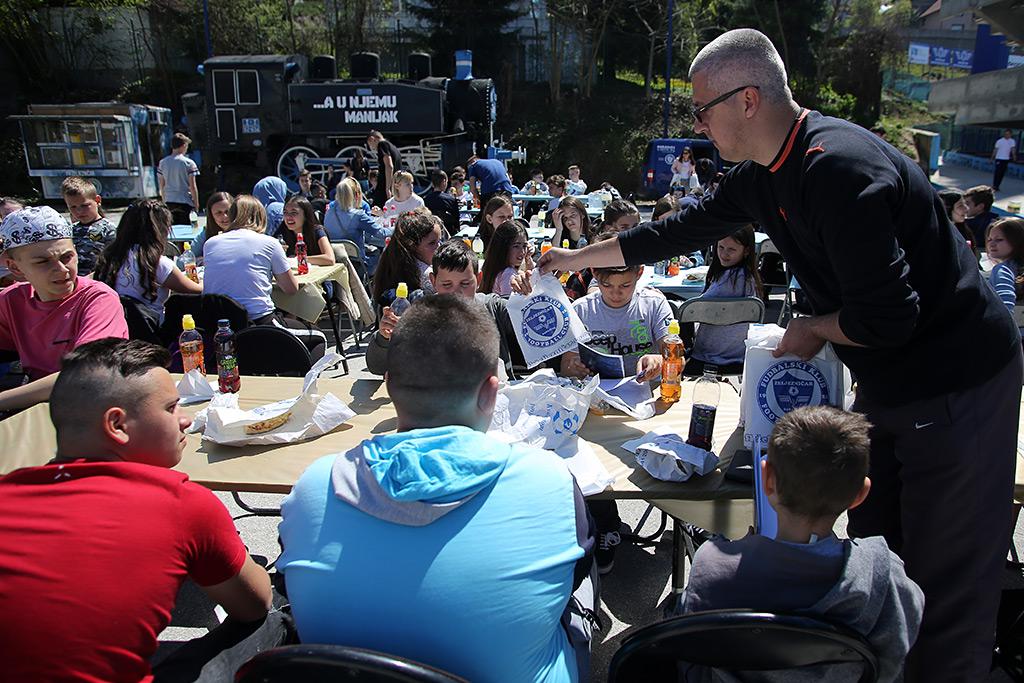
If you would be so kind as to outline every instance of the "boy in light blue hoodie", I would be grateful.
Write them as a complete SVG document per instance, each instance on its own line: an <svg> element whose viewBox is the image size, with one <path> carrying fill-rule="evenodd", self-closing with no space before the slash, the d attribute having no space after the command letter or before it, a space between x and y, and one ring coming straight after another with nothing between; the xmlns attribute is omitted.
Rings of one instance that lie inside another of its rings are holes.
<svg viewBox="0 0 1024 683"><path fill-rule="evenodd" d="M305 472L282 507L281 539L284 549L277 566L283 571L298 631L303 642L336 643L384 651L434 665L476 682L500 681L568 683L589 679L589 639L596 603L592 567L593 534L581 493L563 462L552 453L500 442L486 435L497 396L498 338L493 321L479 304L449 294L419 300L403 314L390 339L386 385L398 416L397 433L377 436L343 453L321 458Z"/></svg>

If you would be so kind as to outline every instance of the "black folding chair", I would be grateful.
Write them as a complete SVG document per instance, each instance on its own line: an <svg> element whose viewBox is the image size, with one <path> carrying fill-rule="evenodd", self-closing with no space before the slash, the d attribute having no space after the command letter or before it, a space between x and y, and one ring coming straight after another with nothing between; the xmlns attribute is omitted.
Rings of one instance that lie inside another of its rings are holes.
<svg viewBox="0 0 1024 683"><path fill-rule="evenodd" d="M877 656L865 638L851 629L826 622L812 617L741 610L715 610L680 616L642 628L626 639L612 658L608 683L621 683L637 681L675 683L680 679L680 672L687 665L710 667L729 672L775 671L822 665L859 664L860 668L859 683L870 683L877 680ZM826 675L822 680L836 680Z"/></svg>
<svg viewBox="0 0 1024 683"><path fill-rule="evenodd" d="M244 328L235 334L235 342L239 370L242 375L303 377L313 365L308 349L300 340L286 330L270 325L255 325Z"/></svg>
<svg viewBox="0 0 1024 683"><path fill-rule="evenodd" d="M306 683L333 683L340 680L349 683L467 683L465 679L433 667L400 657L364 649L335 645L293 645L270 649L256 655L242 666L235 675L235 683L291 683L295 681Z"/></svg>
<svg viewBox="0 0 1024 683"><path fill-rule="evenodd" d="M120 298L128 328L129 338L142 340L159 345L164 345L160 335L160 323L155 313L142 302L134 298L122 295Z"/></svg>
<svg viewBox="0 0 1024 683"><path fill-rule="evenodd" d="M241 330L235 334L235 348L239 371L242 376L279 376L302 377L311 369L313 363L308 350L302 342L286 330L269 325L252 325ZM232 496L237 505L248 513L258 516L280 516L280 508L253 507L243 501L238 492L233 491Z"/></svg>

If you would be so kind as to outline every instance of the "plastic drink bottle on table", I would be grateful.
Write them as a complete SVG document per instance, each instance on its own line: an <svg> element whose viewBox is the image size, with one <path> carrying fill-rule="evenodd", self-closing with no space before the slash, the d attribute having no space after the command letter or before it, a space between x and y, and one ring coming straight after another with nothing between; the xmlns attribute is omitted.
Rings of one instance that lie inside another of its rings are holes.
<svg viewBox="0 0 1024 683"><path fill-rule="evenodd" d="M218 330L214 337L216 353L219 391L223 393L237 393L240 388L240 376L235 348L235 336L230 327L230 320L221 318L218 322Z"/></svg>
<svg viewBox="0 0 1024 683"><path fill-rule="evenodd" d="M472 245L473 251L479 255L482 255L484 251L484 244L479 234L473 239Z"/></svg>
<svg viewBox="0 0 1024 683"><path fill-rule="evenodd" d="M717 369L712 366L705 369L703 377L698 381L694 389L693 403L687 443L709 451L712 449L713 430L720 396L720 384L717 377Z"/></svg>
<svg viewBox="0 0 1024 683"><path fill-rule="evenodd" d="M309 273L309 265L306 245L302 233L298 233L296 239L295 251L297 263L297 272L301 275Z"/></svg>
<svg viewBox="0 0 1024 683"><path fill-rule="evenodd" d="M396 288L396 297L390 307L391 311L396 317L400 317L412 305L408 300L408 285L404 282L399 282Z"/></svg>
<svg viewBox="0 0 1024 683"><path fill-rule="evenodd" d="M182 359L183 372L187 373L194 369L198 369L202 374L206 375L204 356L204 344L202 336L196 329L193 315L187 314L182 317L182 326L183 330L179 337L179 347Z"/></svg>
<svg viewBox="0 0 1024 683"><path fill-rule="evenodd" d="M668 334L662 342L662 353L663 359L660 390L661 399L666 402L675 402L679 400L681 393L681 381L683 366L684 345L679 335L680 329L679 322L674 320L669 323Z"/></svg>
<svg viewBox="0 0 1024 683"><path fill-rule="evenodd" d="M673 257L669 262L667 270L667 275L670 277L674 277L679 275L680 270L679 261L678 257Z"/></svg>
<svg viewBox="0 0 1024 683"><path fill-rule="evenodd" d="M196 259L191 249L191 244L185 241L183 252L181 256L182 269L186 276L194 282L199 283L198 271L196 263Z"/></svg>

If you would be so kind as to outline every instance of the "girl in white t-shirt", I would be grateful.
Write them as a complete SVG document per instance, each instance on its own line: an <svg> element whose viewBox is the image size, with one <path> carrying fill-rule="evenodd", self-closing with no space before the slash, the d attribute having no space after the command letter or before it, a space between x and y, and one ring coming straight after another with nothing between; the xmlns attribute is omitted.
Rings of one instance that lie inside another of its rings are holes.
<svg viewBox="0 0 1024 683"><path fill-rule="evenodd" d="M695 173L695 164L693 158L691 147L684 147L680 155L673 161L671 169L673 174L670 185L672 187L688 187L691 176Z"/></svg>
<svg viewBox="0 0 1024 683"><path fill-rule="evenodd" d="M383 215L389 218L394 217L424 206L424 200L414 192L412 173L401 171L394 175L392 187L392 197L385 202ZM377 211L374 215L380 215Z"/></svg>
<svg viewBox="0 0 1024 683"><path fill-rule="evenodd" d="M503 223L496 229L487 250L481 272L481 283L479 291L483 293L492 293L507 297L512 292L511 280L519 271L530 254L530 245L526 229L515 219ZM532 262L528 268L532 270Z"/></svg>
<svg viewBox="0 0 1024 683"><path fill-rule="evenodd" d="M171 225L171 214L163 203L154 199L146 199L131 204L120 219L114 241L105 248L98 261L92 277L111 286L119 295L129 297L142 303L158 320L162 322L164 305L169 292L193 294L202 292L202 286L192 281L164 254Z"/></svg>
<svg viewBox="0 0 1024 683"><path fill-rule="evenodd" d="M250 195L238 195L231 209L231 224L228 230L210 239L205 246L204 290L206 294L218 294L230 297L246 309L251 323L255 325L270 325L285 329L303 342L314 361L322 357L326 348L326 337L320 329L304 321L286 317L277 312L271 297L274 281L284 294L296 294L299 286L280 242L266 234L267 214L260 201Z"/></svg>

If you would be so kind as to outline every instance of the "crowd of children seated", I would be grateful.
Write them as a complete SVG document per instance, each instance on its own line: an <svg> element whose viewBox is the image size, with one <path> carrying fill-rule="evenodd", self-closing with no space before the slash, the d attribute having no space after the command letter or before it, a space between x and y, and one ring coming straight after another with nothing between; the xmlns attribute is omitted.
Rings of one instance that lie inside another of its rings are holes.
<svg viewBox="0 0 1024 683"><path fill-rule="evenodd" d="M287 295L298 290L291 263L300 235L312 266L335 264L335 244L348 239L365 269L379 321L366 353L367 370L386 376L402 425L418 429L416 439L387 436L311 466L285 507L285 552L280 563L293 595L299 635L321 641L353 638L351 630L333 628L324 611L343 594L309 569L334 540L312 534L310 516L337 515L325 528L340 538L361 534L344 520L375 516L391 524L407 513L445 520L474 544L490 533L482 517L503 515L501 499L451 512L474 494L460 477L424 477L436 498L391 500L384 489L358 492L375 475L362 472L363 452L417 468L436 455L437 442L461 452L487 453L489 472L472 475L488 485L536 495L547 505L538 515L561 515L571 522L551 549L536 550L559 555L556 596L530 614L545 635L550 677L533 669L539 664L514 652L509 665L527 673L521 680L587 680L576 641L569 645L555 624L590 570L610 572L623 530L614 501L598 501L555 513L554 500L573 500L574 484L549 474L543 492L517 469L541 456L496 446L480 433L489 421L495 374L515 378L527 369L505 301L514 292L529 293L535 246L530 237L530 218L543 211L556 247L576 248L611 239L641 222L640 211L631 201L616 197L592 220L579 165L571 165L563 177L533 169L521 192L552 199L518 205L500 185L480 208L479 229L465 241L457 235L466 182L490 177L491 169L473 159L468 168L433 173L430 191L417 195L412 174L393 168L391 188L379 188L372 169L349 173L329 192L303 174L297 194L278 177L263 178L250 194L210 193L205 206L206 226L191 245L203 268L201 285L188 277L174 261L168 242L174 215L162 201L147 199L130 204L115 227L103 217L97 188L82 178L68 178L61 189L74 225L48 207L26 207L9 199L0 205L0 249L14 283L0 293L0 350L16 351L29 382L0 393L0 411L17 410L76 389L94 388L96 372L117 374L140 395L164 391L169 402L164 418L176 436L188 423L176 411L162 351L104 339L129 337L120 298L134 300L159 321L170 294L220 294L239 303L252 324L284 328L305 344L314 360L324 354L327 338L316 325L282 313L270 296L275 286ZM837 515L866 495L866 422L832 411L799 411L780 423L770 445L765 486L780 518L781 537L705 545L696 557L684 610L739 606L760 609L808 609L856 628L878 648L884 680L897 679L902 658L915 639L922 608L921 594L881 539L842 542L830 533ZM626 376L655 381L662 372L660 346L675 315L664 294L641 283L646 267L637 266L567 273L562 285L598 351L623 357ZM265 575L229 537L217 513L203 557L192 558L170 583L180 583L186 572L242 621L266 615ZM1024 283L1024 221L1009 218L983 225L991 196L972 190L948 208L993 261L991 282L1006 304L1013 308ZM738 230L709 249L703 297L765 297L758 270L754 225ZM686 370L698 373L703 365L740 367L746 328L741 325L690 329ZM673 189L653 206L653 221L672 214L714 189L717 178L686 150L673 165ZM160 470L146 486L183 489L196 510L210 502L165 471L180 458L180 445L159 462L148 462L134 449L146 433L119 447L97 431L97 454L117 452L125 462ZM104 469L66 441L69 428L100 417L53 407L61 462L81 456L83 477ZM414 376L423 369L416 350L451 387L444 401L425 402ZM741 552L762 559L763 585L779 583L780 593L739 587ZM456 653L442 636L434 661L466 673L480 670L473 653ZM159 624L150 623L126 661L145 677ZM390 310L400 284L429 301L400 319ZM584 377L595 373L574 350L552 363L563 377ZM0 491L39 484L49 468L0 478ZM845 590L872 607L872 620L842 601ZM14 561L40 569L51 561L44 550ZM129 413L124 392L105 396L98 401ZM15 671L32 673L34 665L7 647ZM394 532L404 544L422 524L411 521ZM361 644L389 649L370 628L363 631ZM324 498L324 493L348 477L353 490ZM800 565L800 586L779 565L784 562ZM685 265L703 265L705 253L680 256ZM1 528L0 572L10 551ZM80 666L111 666L96 653ZM417 620L440 606L426 599ZM370 207L365 197L386 195L384 204ZM470 245L475 237L483 245L482 262ZM435 345L460 348L458 358ZM117 635L112 631L93 634L96 640ZM363 557L368 573L376 560ZM458 543L445 550L459 556Z"/></svg>

